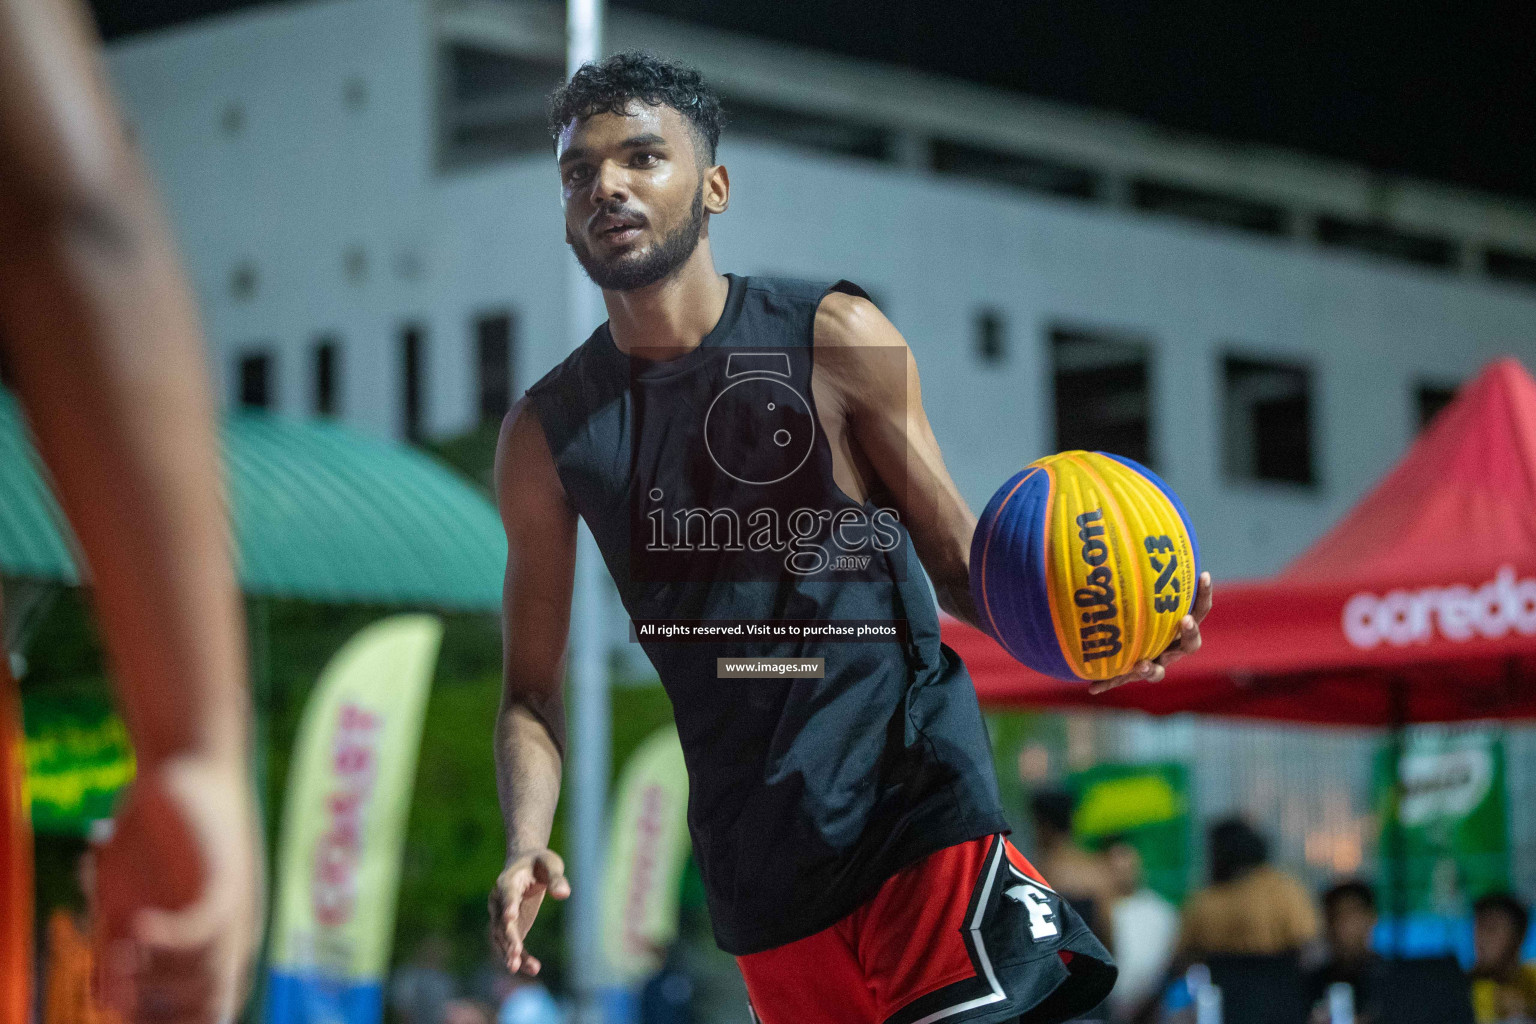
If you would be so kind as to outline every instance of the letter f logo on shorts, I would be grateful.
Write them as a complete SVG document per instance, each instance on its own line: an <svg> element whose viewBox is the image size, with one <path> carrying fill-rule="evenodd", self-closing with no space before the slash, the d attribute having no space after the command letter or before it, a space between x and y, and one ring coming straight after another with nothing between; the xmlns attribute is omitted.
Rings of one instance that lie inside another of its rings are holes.
<svg viewBox="0 0 1536 1024"><path fill-rule="evenodd" d="M1049 899L1040 887L1030 882L1022 882L1006 889L1004 895L1023 905L1029 916L1028 927L1033 941L1039 942L1058 936L1060 932L1056 915L1050 904Z"/></svg>

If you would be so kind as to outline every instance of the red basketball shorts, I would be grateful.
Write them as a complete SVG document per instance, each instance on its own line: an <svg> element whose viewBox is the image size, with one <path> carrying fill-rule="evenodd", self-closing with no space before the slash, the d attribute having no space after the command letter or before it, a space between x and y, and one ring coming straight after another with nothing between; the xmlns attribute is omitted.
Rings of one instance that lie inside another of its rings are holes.
<svg viewBox="0 0 1536 1024"><path fill-rule="evenodd" d="M737 958L748 989L754 1021L767 1024L986 1024L1021 1020L1030 1024L1054 1024L1087 1012L1108 996L1117 972L1107 951L1070 907L1003 835L990 835L942 849L888 878L874 897L834 925L800 940Z"/></svg>

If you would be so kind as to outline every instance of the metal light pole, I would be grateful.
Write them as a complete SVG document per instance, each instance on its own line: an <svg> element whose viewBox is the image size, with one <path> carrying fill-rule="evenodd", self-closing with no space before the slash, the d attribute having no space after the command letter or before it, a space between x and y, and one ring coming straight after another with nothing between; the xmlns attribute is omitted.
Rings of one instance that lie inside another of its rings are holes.
<svg viewBox="0 0 1536 1024"><path fill-rule="evenodd" d="M605 624L603 610L603 565L593 537L583 521L578 528L578 549L574 583L570 689L573 730L570 764L572 774L570 859L568 865L572 888L567 916L567 948L577 1002L576 1024L598 1024L601 1020L600 990L605 982L600 933L601 889L606 846L605 825L610 756L610 707ZM567 76L600 57L603 0L567 0ZM603 317L601 294L573 258L567 267L568 329L572 347L579 346Z"/></svg>

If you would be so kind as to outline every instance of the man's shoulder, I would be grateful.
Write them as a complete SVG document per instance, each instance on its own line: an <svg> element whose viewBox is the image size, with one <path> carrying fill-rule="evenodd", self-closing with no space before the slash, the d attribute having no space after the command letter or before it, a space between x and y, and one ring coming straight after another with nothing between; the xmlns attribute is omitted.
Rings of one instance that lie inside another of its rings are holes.
<svg viewBox="0 0 1536 1024"><path fill-rule="evenodd" d="M833 282L792 276L772 275L743 275L741 279L744 289L749 292L765 293L787 300L797 300L805 302L816 303L834 287Z"/></svg>
<svg viewBox="0 0 1536 1024"><path fill-rule="evenodd" d="M1289 897L1311 904L1313 899L1311 891L1302 881L1283 869L1267 863L1256 870L1255 875L1262 880L1267 887L1279 891Z"/></svg>
<svg viewBox="0 0 1536 1024"><path fill-rule="evenodd" d="M1194 918L1201 917L1212 912L1213 908L1225 902L1230 901L1230 896L1224 887L1213 885L1198 890L1187 899L1183 908L1183 915L1187 918Z"/></svg>
<svg viewBox="0 0 1536 1024"><path fill-rule="evenodd" d="M585 372L590 372L591 366L606 329L606 323L598 328L582 343L568 353L525 390L528 395L534 396L552 389L563 383L569 383L579 380Z"/></svg>
<svg viewBox="0 0 1536 1024"><path fill-rule="evenodd" d="M818 279L772 275L751 275L742 277L744 289L770 301L802 305L812 312L842 308L851 301L872 302L868 293L859 285L846 279Z"/></svg>
<svg viewBox="0 0 1536 1024"><path fill-rule="evenodd" d="M887 350L904 360L907 347L905 340L886 316L863 291L834 290L824 293L824 298L816 308L814 323L814 344L818 349Z"/></svg>

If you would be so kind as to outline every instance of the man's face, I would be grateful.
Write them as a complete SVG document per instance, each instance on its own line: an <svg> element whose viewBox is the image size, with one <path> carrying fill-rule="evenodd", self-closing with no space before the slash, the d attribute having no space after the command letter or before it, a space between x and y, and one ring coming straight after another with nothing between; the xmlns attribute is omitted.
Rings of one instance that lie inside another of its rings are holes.
<svg viewBox="0 0 1536 1024"><path fill-rule="evenodd" d="M570 125L560 137L558 151L568 244L590 277L603 289L622 291L645 287L670 275L691 256L704 230L705 170L696 152L694 136L685 118L672 108L633 101L624 116L602 113Z"/></svg>
<svg viewBox="0 0 1536 1024"><path fill-rule="evenodd" d="M1372 932L1377 922L1376 912L1359 899L1351 897L1339 898L1328 914L1326 924L1329 945L1335 955L1348 958L1358 958L1369 952Z"/></svg>
<svg viewBox="0 0 1536 1024"><path fill-rule="evenodd" d="M1474 952L1476 962L1481 965L1500 965L1517 956L1520 943L1523 937L1516 934L1515 923L1506 912L1486 911L1474 917Z"/></svg>
<svg viewBox="0 0 1536 1024"><path fill-rule="evenodd" d="M1142 864L1140 854L1134 846L1126 842L1117 842L1105 849L1104 856L1112 882L1118 895L1127 896L1133 894L1139 890L1142 880Z"/></svg>

